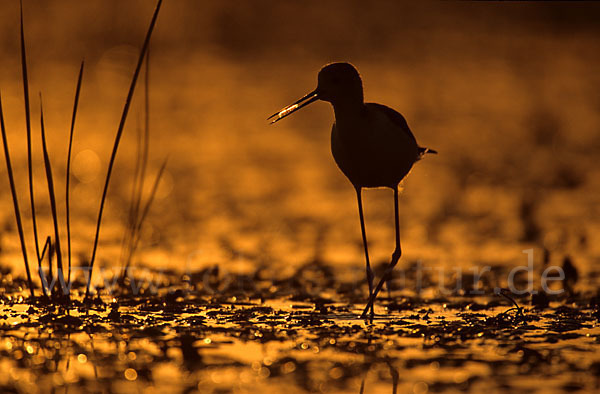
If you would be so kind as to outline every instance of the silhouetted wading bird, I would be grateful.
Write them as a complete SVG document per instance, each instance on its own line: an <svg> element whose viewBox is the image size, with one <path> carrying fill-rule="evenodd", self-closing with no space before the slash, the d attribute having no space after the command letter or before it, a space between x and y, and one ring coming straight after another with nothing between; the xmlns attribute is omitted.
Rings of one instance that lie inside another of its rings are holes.
<svg viewBox="0 0 600 394"><path fill-rule="evenodd" d="M414 163L427 153L438 153L431 149L420 147L402 115L389 107L380 104L364 102L362 82L358 72L350 63L333 63L323 67L318 74L318 85L315 90L268 118L274 123L313 102L320 100L330 102L333 106L335 117L331 135L331 149L337 165L353 185L356 191L366 264L366 273L369 290L369 300L361 316L365 317L370 309L372 318L374 314L373 304L384 283L390 278L391 273L401 256L401 250L399 229L398 184L410 171ZM373 289L373 275L370 265L362 204L362 188L389 187L394 191L396 247L392 255L391 261L378 284Z"/></svg>

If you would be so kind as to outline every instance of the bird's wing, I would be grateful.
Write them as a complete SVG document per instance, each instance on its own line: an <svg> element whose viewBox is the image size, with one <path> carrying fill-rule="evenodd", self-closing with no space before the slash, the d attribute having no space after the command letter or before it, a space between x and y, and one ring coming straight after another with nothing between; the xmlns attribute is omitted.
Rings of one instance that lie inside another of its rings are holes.
<svg viewBox="0 0 600 394"><path fill-rule="evenodd" d="M366 105L379 112L385 114L391 122L399 126L400 129L416 143L416 139L409 127L406 120L403 115L391 108L381 104L373 103L366 103ZM438 152L434 149L418 146L419 152L419 158L426 154L437 154Z"/></svg>
<svg viewBox="0 0 600 394"><path fill-rule="evenodd" d="M399 128L411 138L416 144L416 139L410 129L405 118L404 119L403 115L391 108L381 104L373 103L366 103L365 105L371 108L384 114L389 118L391 122L399 126Z"/></svg>

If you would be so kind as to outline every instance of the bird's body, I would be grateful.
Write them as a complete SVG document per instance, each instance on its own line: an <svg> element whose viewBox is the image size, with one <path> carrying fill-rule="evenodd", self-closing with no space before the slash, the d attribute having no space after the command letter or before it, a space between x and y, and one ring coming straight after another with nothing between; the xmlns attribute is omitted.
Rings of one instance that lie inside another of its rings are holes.
<svg viewBox="0 0 600 394"><path fill-rule="evenodd" d="M394 188L409 172L413 164L419 157L419 148L414 137L402 115L390 108L379 104L366 103L357 111L345 112L341 110L335 110L336 119L332 129L331 138L331 147L333 156L338 166L354 186L363 188L382 187Z"/></svg>
<svg viewBox="0 0 600 394"><path fill-rule="evenodd" d="M269 118L274 118L273 123L317 100L329 101L334 108L335 120L331 134L331 149L335 162L353 185L356 191L366 264L366 273L369 290L369 300L363 312L363 318L371 309L371 318L374 314L373 304L384 283L388 280L401 255L399 228L398 185L411 169L414 163L426 153L438 153L433 150L419 146L405 119L401 114L386 106L374 103L364 103L362 81L357 70L350 63L333 63L323 67L318 74L318 85L316 89ZM362 203L362 188L387 187L394 189L396 245L390 264L377 286L373 288L373 274L370 267L365 224Z"/></svg>

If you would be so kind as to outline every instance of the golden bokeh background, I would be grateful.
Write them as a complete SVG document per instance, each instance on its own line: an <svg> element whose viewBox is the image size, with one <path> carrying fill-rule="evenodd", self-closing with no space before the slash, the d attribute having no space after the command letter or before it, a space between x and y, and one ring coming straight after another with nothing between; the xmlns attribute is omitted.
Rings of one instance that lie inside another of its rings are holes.
<svg viewBox="0 0 600 394"><path fill-rule="evenodd" d="M570 5L551 3L430 2L415 4L383 1L367 6L357 2L215 2L166 0L153 38L150 57L151 153L148 185L164 158L169 155L167 172L146 225L139 260L158 267L222 265L232 270L251 270L258 262L288 268L318 257L360 275L362 264L361 244L353 190L330 158L329 134L333 116L328 104L316 104L274 126L267 125L266 116L315 87L318 68L331 61L351 61L362 72L367 100L384 103L403 113L420 143L440 151L417 165L406 181L401 206L404 259L440 264L521 263L523 248L549 249L557 259L572 253L585 271L598 265L600 229L597 223L600 170L597 159L600 149L598 4ZM130 78L153 5L152 1L64 1L26 1L24 5L35 135L38 129L37 91L43 91L55 171L64 172L71 107L79 62L85 57L86 67L74 148L74 243L83 261L89 252L103 177ZM21 195L25 197L24 123L19 58L18 2L1 3L0 46L3 55L0 82ZM118 255L135 158L137 136L143 124L142 88L140 84L127 125L102 233L100 256L103 264L113 264ZM367 192L366 211L368 232L375 261L386 261L393 247L392 200L389 191ZM13 228L8 189L3 186L1 196L4 228ZM4 251L18 260L17 239L11 232L1 234ZM45 209L43 171L37 171L41 209Z"/></svg>

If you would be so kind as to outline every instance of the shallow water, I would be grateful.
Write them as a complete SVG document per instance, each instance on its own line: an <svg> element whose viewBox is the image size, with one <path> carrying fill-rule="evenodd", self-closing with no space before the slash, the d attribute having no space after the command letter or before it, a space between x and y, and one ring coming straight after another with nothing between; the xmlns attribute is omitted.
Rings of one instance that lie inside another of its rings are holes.
<svg viewBox="0 0 600 394"><path fill-rule="evenodd" d="M554 298L547 308L524 307L518 311L503 297L474 296L424 297L395 297L393 301L381 299L375 320L370 324L359 318L360 308L347 302L357 295L341 291L332 298L308 295L307 289L319 284L305 279L277 283L258 279L247 297L239 298L233 286L223 288L217 296L207 294L202 283L194 283L204 272L189 277L187 290L173 288L170 293L153 295L143 285L141 297L122 296L90 307L75 305L66 316L53 307L25 305L3 297L2 330L3 387L7 389L30 392L45 391L50 385L59 390L121 392L138 391L263 392L395 392L512 391L531 392L592 391L598 389L597 370L600 364L597 296L594 301L581 294ZM352 283L334 283L335 289L352 288ZM213 277L215 286L225 285L218 278Z"/></svg>

